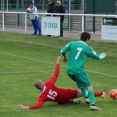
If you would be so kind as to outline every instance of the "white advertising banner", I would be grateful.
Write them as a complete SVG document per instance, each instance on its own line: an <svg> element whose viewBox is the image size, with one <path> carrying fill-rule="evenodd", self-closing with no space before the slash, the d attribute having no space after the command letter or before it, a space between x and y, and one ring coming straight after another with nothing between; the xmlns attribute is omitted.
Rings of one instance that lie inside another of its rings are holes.
<svg viewBox="0 0 117 117"><path fill-rule="evenodd" d="M60 17L55 17L47 16L43 16L42 19L42 25L41 23L42 29L42 35L51 35L60 36Z"/></svg>
<svg viewBox="0 0 117 117"><path fill-rule="evenodd" d="M102 39L113 40L117 40L117 18L102 18L102 26L101 31L102 29L101 35L102 33Z"/></svg>

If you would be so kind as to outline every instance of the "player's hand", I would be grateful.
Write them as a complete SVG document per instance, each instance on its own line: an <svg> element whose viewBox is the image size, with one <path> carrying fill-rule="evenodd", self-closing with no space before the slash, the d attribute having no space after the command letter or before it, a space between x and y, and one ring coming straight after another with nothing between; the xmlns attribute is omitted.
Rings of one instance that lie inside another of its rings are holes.
<svg viewBox="0 0 117 117"><path fill-rule="evenodd" d="M65 63L67 63L68 59L69 58L64 58L63 61Z"/></svg>
<svg viewBox="0 0 117 117"><path fill-rule="evenodd" d="M61 56L58 56L57 58L57 62L59 65L61 58Z"/></svg>
<svg viewBox="0 0 117 117"><path fill-rule="evenodd" d="M104 52L99 55L100 57L100 59L102 59L106 57L106 54Z"/></svg>
<svg viewBox="0 0 117 117"><path fill-rule="evenodd" d="M16 106L20 109L25 109L25 105L24 107L21 103L20 105Z"/></svg>

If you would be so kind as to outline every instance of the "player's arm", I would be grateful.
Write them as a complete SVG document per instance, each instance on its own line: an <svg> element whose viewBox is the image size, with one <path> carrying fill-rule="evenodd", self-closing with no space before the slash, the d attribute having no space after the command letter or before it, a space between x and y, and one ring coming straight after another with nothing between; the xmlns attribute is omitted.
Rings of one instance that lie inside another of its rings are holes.
<svg viewBox="0 0 117 117"><path fill-rule="evenodd" d="M68 59L67 55L66 54L70 49L71 42L69 43L64 47L61 49L61 53L63 57L63 61L66 63Z"/></svg>
<svg viewBox="0 0 117 117"><path fill-rule="evenodd" d="M27 106L21 105L23 104L18 105L18 108L23 110L26 109L37 109L41 107L44 103L43 99L39 98L38 102L36 104L32 106Z"/></svg>
<svg viewBox="0 0 117 117"><path fill-rule="evenodd" d="M106 57L106 54L105 53L97 54L91 47L89 53L88 51L89 56L93 58L98 60L102 59Z"/></svg>
<svg viewBox="0 0 117 117"><path fill-rule="evenodd" d="M54 74L47 82L49 82L53 84L55 83L59 75L60 69L60 64L61 56L58 56L57 58L55 71Z"/></svg>

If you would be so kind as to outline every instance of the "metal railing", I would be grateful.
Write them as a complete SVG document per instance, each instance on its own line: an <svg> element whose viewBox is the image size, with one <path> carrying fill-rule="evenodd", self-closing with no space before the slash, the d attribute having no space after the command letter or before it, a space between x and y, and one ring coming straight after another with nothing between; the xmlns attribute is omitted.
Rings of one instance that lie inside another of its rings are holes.
<svg viewBox="0 0 117 117"><path fill-rule="evenodd" d="M96 14L66 14L68 13L63 14L49 13L37 13L40 15L45 15L43 16L48 15L52 15L50 16L59 15L71 16L69 17L74 16L82 17L81 18L81 23L80 21L81 25L81 31L84 32L85 30L85 25L86 21L85 18L88 17L93 17L91 18L96 17L106 17L117 18L117 15L110 15ZM1 21L2 23L2 31L5 31L5 14L24 14L24 20L23 18L24 24L24 29L26 34L27 32L27 17L28 13L26 12L0 12L1 15L2 13L2 18L0 20L3 20ZM70 21L68 22L69 26L69 32L71 30L70 23Z"/></svg>

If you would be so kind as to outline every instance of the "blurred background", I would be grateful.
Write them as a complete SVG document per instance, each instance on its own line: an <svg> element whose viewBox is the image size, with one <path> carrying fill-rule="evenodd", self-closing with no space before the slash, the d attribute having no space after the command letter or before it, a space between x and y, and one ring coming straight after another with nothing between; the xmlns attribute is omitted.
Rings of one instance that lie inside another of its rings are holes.
<svg viewBox="0 0 117 117"><path fill-rule="evenodd" d="M115 14L113 15L117 14L117 0L61 0L62 4L65 8L66 9L66 13L73 14ZM25 12L26 8L30 7L29 6L29 3L33 2L34 4L37 8L39 13L45 13L47 10L48 4L48 0L1 0L0 3L0 11L15 12ZM73 30L80 31L82 30L82 17L80 16L65 16L64 25L63 23L64 30L69 30L69 31ZM19 27L24 26L24 14L11 14L5 13L5 19L4 17L5 22L5 26L17 26ZM101 29L101 17L92 17L87 16L84 20L85 24L84 23L85 29L85 31L91 31L95 32L96 31L100 31ZM0 14L0 25L2 25L2 14ZM30 27L32 26L30 20L28 20L28 27ZM53 2L55 5L56 7L56 1L58 0L53 0ZM44 15L40 15L40 17L42 16Z"/></svg>

